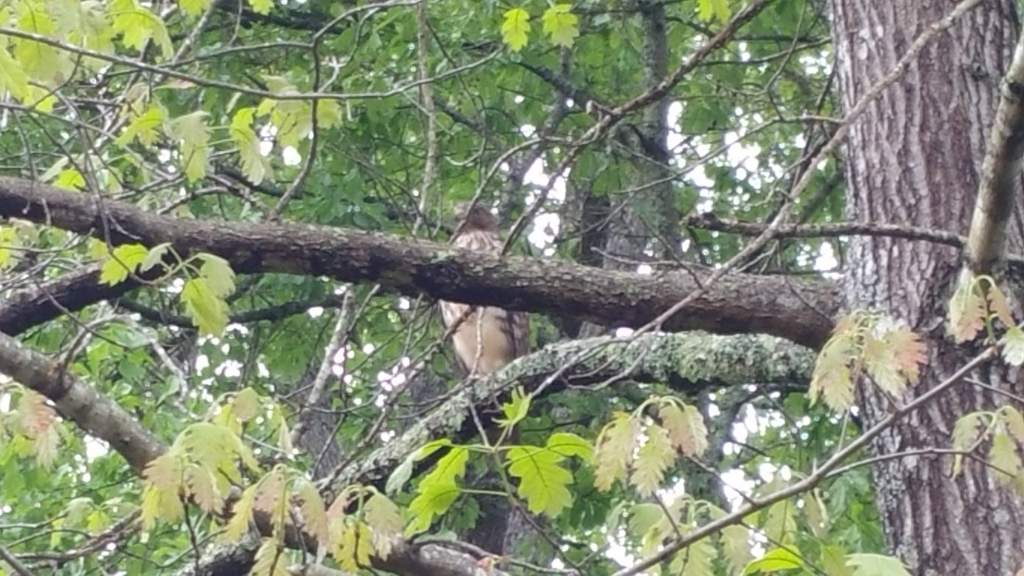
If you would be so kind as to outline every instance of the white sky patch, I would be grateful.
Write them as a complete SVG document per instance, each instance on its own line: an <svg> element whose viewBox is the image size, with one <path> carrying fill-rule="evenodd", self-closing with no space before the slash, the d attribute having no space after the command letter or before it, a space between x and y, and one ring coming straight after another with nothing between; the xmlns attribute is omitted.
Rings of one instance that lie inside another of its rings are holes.
<svg viewBox="0 0 1024 576"><path fill-rule="evenodd" d="M322 316L324 312L324 308L320 306L315 306L307 309L307 314L312 318L318 318Z"/></svg>
<svg viewBox="0 0 1024 576"><path fill-rule="evenodd" d="M523 103L525 101L525 97L521 95L516 95L513 99L514 103L519 104Z"/></svg>
<svg viewBox="0 0 1024 576"><path fill-rule="evenodd" d="M531 138L537 132L536 127L530 124L524 124L519 127L520 134L527 138Z"/></svg>
<svg viewBox="0 0 1024 576"><path fill-rule="evenodd" d="M629 337L635 332L634 329L626 327L621 327L616 329L614 334L616 338L624 339Z"/></svg>
<svg viewBox="0 0 1024 576"><path fill-rule="evenodd" d="M283 149L281 154L283 163L287 166L296 166L302 163L302 157L298 150L292 146L288 146Z"/></svg>
<svg viewBox="0 0 1024 576"><path fill-rule="evenodd" d="M236 378L241 376L243 364L237 360L230 359L226 360L215 369L215 374L228 378Z"/></svg>
<svg viewBox="0 0 1024 576"><path fill-rule="evenodd" d="M411 308L411 304L410 300L404 297L400 297L398 301L398 308L401 310L408 310Z"/></svg>
<svg viewBox="0 0 1024 576"><path fill-rule="evenodd" d="M636 270L638 274L643 275L651 275L653 272L653 268L647 263L638 265Z"/></svg>
<svg viewBox="0 0 1024 576"><path fill-rule="evenodd" d="M545 248L553 243L560 229L560 218L558 214L545 212L541 212L534 218L532 227L528 235L528 241L534 246L541 248Z"/></svg>
<svg viewBox="0 0 1024 576"><path fill-rule="evenodd" d="M11 411L11 407L12 397L10 393L4 393L0 395L0 413L8 413Z"/></svg>
<svg viewBox="0 0 1024 576"><path fill-rule="evenodd" d="M204 354L199 354L196 358L194 362L194 368L197 373L202 373L210 364L208 356Z"/></svg>
<svg viewBox="0 0 1024 576"><path fill-rule="evenodd" d="M106 442L87 435L84 439L85 453L86 459L91 462L101 457L105 456L110 452Z"/></svg>

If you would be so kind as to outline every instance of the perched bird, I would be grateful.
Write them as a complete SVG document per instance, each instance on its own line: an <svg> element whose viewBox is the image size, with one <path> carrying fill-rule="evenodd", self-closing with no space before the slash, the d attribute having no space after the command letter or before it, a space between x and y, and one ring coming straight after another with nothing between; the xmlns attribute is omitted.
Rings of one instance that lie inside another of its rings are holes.
<svg viewBox="0 0 1024 576"><path fill-rule="evenodd" d="M484 375L497 370L528 351L528 317L526 313L510 311L495 307L479 307L455 302L441 301L440 306L445 327L449 328L457 322L470 310L469 314L454 330L452 340L455 355L468 374ZM462 224L451 241L456 247L499 254L503 244L500 237L497 219L486 207L464 203L456 207L456 220Z"/></svg>

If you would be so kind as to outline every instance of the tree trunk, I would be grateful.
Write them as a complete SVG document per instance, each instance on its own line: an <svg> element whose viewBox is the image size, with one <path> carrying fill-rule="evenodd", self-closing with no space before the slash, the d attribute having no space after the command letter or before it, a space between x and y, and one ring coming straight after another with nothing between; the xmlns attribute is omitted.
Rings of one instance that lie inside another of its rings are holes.
<svg viewBox="0 0 1024 576"><path fill-rule="evenodd" d="M979 181L988 132L999 96L999 81L1009 62L1018 28L1013 0L986 0L962 17L948 32L933 40L898 83L886 91L852 129L847 144L848 219L874 223L891 222L966 233ZM996 576L1014 574L1024 557L1024 510L1013 495L996 484L994 475L981 466L967 466L959 479L951 480L949 459L905 458L882 462L874 468L878 501L889 544L916 575ZM930 362L915 393L935 384L963 364L978 350L952 344L944 335L943 317L961 264L957 250L937 245L859 236L850 240L844 292L850 309L876 308L906 321L929 341ZM957 4L948 0L831 0L834 20L834 44L844 107L848 110L906 53L912 41ZM985 391L965 383L920 411L907 417L873 444L876 455L928 447L948 447L954 423L960 415L1004 402ZM860 406L867 427L891 412L891 401L866 385L861 391ZM1024 389L1018 373L996 366L975 376L1018 394ZM1010 231L1010 250L1019 251L1023 243L1019 204Z"/></svg>

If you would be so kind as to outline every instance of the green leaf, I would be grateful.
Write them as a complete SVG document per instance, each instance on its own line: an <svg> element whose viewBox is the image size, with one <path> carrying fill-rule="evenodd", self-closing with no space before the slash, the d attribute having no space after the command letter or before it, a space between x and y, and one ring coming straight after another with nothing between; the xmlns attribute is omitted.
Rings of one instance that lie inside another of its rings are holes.
<svg viewBox="0 0 1024 576"><path fill-rule="evenodd" d="M30 93L28 82L28 76L22 67L9 53L5 47L0 46L0 93L6 91L10 92L13 97L20 101L24 102Z"/></svg>
<svg viewBox="0 0 1024 576"><path fill-rule="evenodd" d="M504 13L503 21L501 28L502 39L509 47L514 52L518 52L528 43L528 35L531 29L529 13L521 8L513 8Z"/></svg>
<svg viewBox="0 0 1024 576"><path fill-rule="evenodd" d="M1001 340L1002 348L1002 356L1007 363L1013 366L1021 366L1024 362L1024 330L1016 326L1012 326L1007 331Z"/></svg>
<svg viewBox="0 0 1024 576"><path fill-rule="evenodd" d="M674 461L676 453L665 429L655 424L651 424L645 430L646 440L639 450L635 461L631 481L641 496L649 496L661 485L666 471Z"/></svg>
<svg viewBox="0 0 1024 576"><path fill-rule="evenodd" d="M219 298L225 298L234 292L235 288L234 280L235 275L228 262L224 259L218 256L207 253L201 253L196 256L203 262L200 271L200 277L204 279L212 292Z"/></svg>
<svg viewBox="0 0 1024 576"><path fill-rule="evenodd" d="M269 168L267 160L260 152L260 141L251 126L254 120L255 108L249 107L238 110L233 117L230 127L230 134L239 151L244 175L254 184L260 184L268 174Z"/></svg>
<svg viewBox="0 0 1024 576"><path fill-rule="evenodd" d="M151 104L144 113L136 116L125 128L116 141L120 146L125 146L136 140L145 146L151 146L156 143L165 120L166 116L164 109L157 105Z"/></svg>
<svg viewBox="0 0 1024 576"><path fill-rule="evenodd" d="M76 169L72 168L68 168L61 171L53 183L55 187L67 190L75 191L79 191L85 188L86 184L85 177Z"/></svg>
<svg viewBox="0 0 1024 576"><path fill-rule="evenodd" d="M709 539L705 538L689 545L675 554L670 565L671 574L682 576L703 576L714 574L713 563L717 555L713 542Z"/></svg>
<svg viewBox="0 0 1024 576"><path fill-rule="evenodd" d="M799 569L804 567L803 559L788 548L776 548L769 551L762 557L747 564L742 573L745 576L752 574L761 573L767 574L784 570Z"/></svg>
<svg viewBox="0 0 1024 576"><path fill-rule="evenodd" d="M494 419L501 427L506 429L511 428L521 421L527 416L531 402L531 397L524 394L521 387L518 387L512 392L510 401L503 404L502 409L505 419Z"/></svg>
<svg viewBox="0 0 1024 576"><path fill-rule="evenodd" d="M888 556L873 554L849 554L847 557L847 566L854 568L854 576L910 576L910 574L898 559Z"/></svg>
<svg viewBox="0 0 1024 576"><path fill-rule="evenodd" d="M273 0L249 0L249 3L255 13L266 15L270 12L274 4Z"/></svg>
<svg viewBox="0 0 1024 576"><path fill-rule="evenodd" d="M254 484L246 489L238 500L231 509L232 515L225 528L223 535L223 539L227 542L238 542L248 531L252 518L252 514L254 502L258 485Z"/></svg>
<svg viewBox="0 0 1024 576"><path fill-rule="evenodd" d="M566 487L573 482L572 474L560 465L565 457L558 453L546 448L531 446L517 446L510 449L507 454L509 474L520 480L517 493L526 500L529 510L536 514L544 513L551 517L555 517L572 502L572 496Z"/></svg>
<svg viewBox="0 0 1024 576"><path fill-rule="evenodd" d="M229 320L229 307L210 287L205 278L194 278L187 281L181 293L181 299L193 323L199 330L200 334L217 336L221 335Z"/></svg>
<svg viewBox="0 0 1024 576"><path fill-rule="evenodd" d="M977 280L969 277L962 277L959 282L950 302L947 329L948 333L953 336L957 344L972 340L984 328L986 317L986 311L985 300L979 293Z"/></svg>
<svg viewBox="0 0 1024 576"><path fill-rule="evenodd" d="M250 572L250 576L288 576L288 572L286 568L286 558L281 554L281 550L276 539L272 538L264 538L254 557L254 562Z"/></svg>
<svg viewBox="0 0 1024 576"><path fill-rule="evenodd" d="M824 399L827 406L836 411L844 411L852 405L854 400L854 387L853 376L848 365L855 359L856 348L850 335L837 330L836 334L826 343L818 357L812 377L809 393L813 404L820 398Z"/></svg>
<svg viewBox="0 0 1024 576"><path fill-rule="evenodd" d="M461 492L460 488L456 485L456 480L464 475L469 453L467 448L455 445L446 455L439 460L432 471L420 481L416 498L409 504L409 509L413 516L413 520L406 529L406 533L411 535L424 531L430 527L434 517L445 513Z"/></svg>
<svg viewBox="0 0 1024 576"><path fill-rule="evenodd" d="M559 432L551 435L546 442L546 448L551 451L565 457L575 456L589 462L593 457L594 450L589 442L576 434L563 432Z"/></svg>
<svg viewBox="0 0 1024 576"><path fill-rule="evenodd" d="M174 52L170 37L162 19L140 5L134 0L112 0L109 11L115 33L122 35L122 42L127 46L141 52L145 49L146 43L152 39L159 47L165 59L172 57Z"/></svg>
<svg viewBox="0 0 1024 576"><path fill-rule="evenodd" d="M155 246L149 250L146 256L139 265L139 272L146 272L162 262L162 260L165 254L172 250L170 243L162 243Z"/></svg>
<svg viewBox="0 0 1024 576"><path fill-rule="evenodd" d="M731 13L728 0L698 0L698 4L699 18L704 21L709 21L713 18L717 18L720 22L725 23L730 19Z"/></svg>
<svg viewBox="0 0 1024 576"><path fill-rule="evenodd" d="M542 17L543 30L549 37L553 44L570 48L579 34L577 16L572 13L570 4L556 4L547 9Z"/></svg>
<svg viewBox="0 0 1024 576"><path fill-rule="evenodd" d="M392 501L382 494L375 492L364 505L362 510L364 519L372 531L373 536L372 541L374 550L381 559L387 559L394 545L402 535L403 527L403 520L400 510Z"/></svg>
<svg viewBox="0 0 1024 576"><path fill-rule="evenodd" d="M996 470L996 480L1003 484L1009 484L1021 473L1022 463L1017 450L1017 446L1009 434L1002 430L998 430L993 436L988 459L990 465Z"/></svg>
<svg viewBox="0 0 1024 576"><path fill-rule="evenodd" d="M971 450L980 439L987 429L991 415L986 412L975 412L964 415L957 420L952 435L952 449L962 452ZM954 458L953 475L957 475L961 471L963 455L957 454Z"/></svg>
<svg viewBox="0 0 1024 576"><path fill-rule="evenodd" d="M170 123L168 130L171 136L179 141L179 161L189 183L195 183L206 176L208 169L210 151L209 144L209 132L206 122L207 112L198 111L193 113L177 118Z"/></svg>
<svg viewBox="0 0 1024 576"><path fill-rule="evenodd" d="M183 12L190 16L198 16L204 13L212 4L212 0L179 0L179 5Z"/></svg>
<svg viewBox="0 0 1024 576"><path fill-rule="evenodd" d="M137 269L146 258L149 249L140 244L125 244L115 248L110 256L101 267L100 283L112 286L120 283L127 279L129 274Z"/></svg>

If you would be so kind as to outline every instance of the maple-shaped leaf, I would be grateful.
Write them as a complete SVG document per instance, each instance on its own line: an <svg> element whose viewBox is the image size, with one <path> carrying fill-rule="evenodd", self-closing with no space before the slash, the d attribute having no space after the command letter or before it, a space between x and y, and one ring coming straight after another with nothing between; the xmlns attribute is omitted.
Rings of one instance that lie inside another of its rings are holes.
<svg viewBox="0 0 1024 576"><path fill-rule="evenodd" d="M813 404L820 398L832 409L838 411L844 411L852 405L854 400L854 388L853 375L849 367L850 362L854 359L855 347L851 336L846 333L839 333L834 336L826 343L818 357L812 377L809 393Z"/></svg>
<svg viewBox="0 0 1024 576"><path fill-rule="evenodd" d="M1009 364L1015 366L1021 366L1024 362L1024 330L1017 326L1011 326L1001 339L1003 359Z"/></svg>
<svg viewBox="0 0 1024 576"><path fill-rule="evenodd" d="M71 168L66 168L60 172L54 180L53 185L58 188L71 191L79 191L85 188L86 184L85 178L77 169Z"/></svg>
<svg viewBox="0 0 1024 576"><path fill-rule="evenodd" d="M116 141L118 145L125 146L136 140L144 146L152 146L157 142L159 135L166 120L166 113L162 107L158 105L152 104L141 114L136 115L124 129Z"/></svg>
<svg viewBox="0 0 1024 576"><path fill-rule="evenodd" d="M514 8L504 12L501 28L502 39L514 53L519 51L528 43L528 35L531 29L529 12L521 8Z"/></svg>
<svg viewBox="0 0 1024 576"><path fill-rule="evenodd" d="M676 552L669 567L671 574L681 576L705 576L714 573L713 564L717 556L717 551L711 539L703 538Z"/></svg>
<svg viewBox="0 0 1024 576"><path fill-rule="evenodd" d="M588 463L593 457L593 447L587 440L573 433L561 432L551 434L548 439L545 446L549 450L561 456L567 457L576 456Z"/></svg>
<svg viewBox="0 0 1024 576"><path fill-rule="evenodd" d="M701 455L708 447L707 430L703 417L698 408L694 406L674 401L667 401L660 404L658 414L662 424L668 433L673 445L685 455L693 457Z"/></svg>
<svg viewBox="0 0 1024 576"><path fill-rule="evenodd" d="M602 431L597 440L594 458L597 466L594 485L601 491L608 491L616 480L624 479L633 456L633 451L639 431L639 426L628 412L616 412L612 420Z"/></svg>
<svg viewBox="0 0 1024 576"><path fill-rule="evenodd" d="M383 559L387 559L395 543L401 538L403 529L403 519L399 508L389 499L377 491L367 500L362 509L363 517L372 532L372 544L377 556Z"/></svg>
<svg viewBox="0 0 1024 576"><path fill-rule="evenodd" d="M26 38L15 38L13 42L14 46L14 57L24 71L29 77L45 84L51 84L65 79L68 71L69 61L66 54L52 46ZM15 23L18 29L43 36L53 37L58 35L56 25L44 5L38 2L18 2L18 13ZM25 87L26 94L32 92L32 85Z"/></svg>
<svg viewBox="0 0 1024 576"><path fill-rule="evenodd" d="M502 411L505 417L494 420L503 428L511 428L521 421L527 416L531 403L531 396L524 394L521 387L518 387L512 391L510 400L502 405Z"/></svg>
<svg viewBox="0 0 1024 576"><path fill-rule="evenodd" d="M252 521L252 517L254 502L258 486L255 483L244 490L242 494L234 504L231 511L232 515L225 527L223 538L226 542L238 542L248 531Z"/></svg>
<svg viewBox="0 0 1024 576"><path fill-rule="evenodd" d="M467 448L455 445L447 454L438 461L433 470L422 479L419 484L416 498L409 504L409 510L413 515L413 519L406 530L406 534L414 534L428 529L435 516L443 514L459 495L461 491L455 481L464 475L469 453Z"/></svg>
<svg viewBox="0 0 1024 576"><path fill-rule="evenodd" d="M328 521L324 502L314 484L305 478L299 478L296 482L296 496L299 506L305 531L316 538L319 547L323 549L329 545Z"/></svg>
<svg viewBox="0 0 1024 576"><path fill-rule="evenodd" d="M274 4L274 0L249 0L249 4L252 8L255 13L264 15L269 14Z"/></svg>
<svg viewBox="0 0 1024 576"><path fill-rule="evenodd" d="M978 292L977 282L972 278L964 278L960 280L949 304L949 316L947 326L948 333L959 343L970 341L984 328L986 317L986 304L984 299Z"/></svg>
<svg viewBox="0 0 1024 576"><path fill-rule="evenodd" d="M385 492L388 494L395 494L400 491L405 484L410 479L415 462L419 461L443 447L447 447L452 445L450 440L442 438L429 442L418 450L414 451L407 456L400 465L393 470L386 483Z"/></svg>
<svg viewBox="0 0 1024 576"><path fill-rule="evenodd" d="M731 13L728 0L698 0L698 14L700 19L704 21L709 21L713 18L717 18L720 22L725 23L729 20Z"/></svg>
<svg viewBox="0 0 1024 576"><path fill-rule="evenodd" d="M201 253L196 256L202 263L200 270L200 277L204 279L215 296L222 299L232 294L235 289L234 279L235 275L228 262L224 259L218 256L207 253Z"/></svg>
<svg viewBox="0 0 1024 576"><path fill-rule="evenodd" d="M544 513L553 518L572 502L572 495L566 487L573 482L572 474L560 464L566 457L547 449L534 446L515 446L508 450L507 454L509 474L520 480L517 493L526 500L529 510L536 514Z"/></svg>
<svg viewBox="0 0 1024 576"><path fill-rule="evenodd" d="M145 49L146 43L152 39L159 47L164 58L169 58L173 56L173 48L170 37L162 19L157 16L144 7L138 4L136 0L111 0L108 11L111 18L114 32L122 37L122 42L127 46L141 52Z"/></svg>
<svg viewBox="0 0 1024 576"><path fill-rule="evenodd" d="M127 279L130 273L138 269L148 254L148 249L140 244L125 244L115 248L102 266L99 283L112 286L120 283Z"/></svg>
<svg viewBox="0 0 1024 576"><path fill-rule="evenodd" d="M973 412L961 416L955 424L952 436L952 448L957 451L963 452L971 450L980 441L987 430L991 415L986 412ZM954 476L960 473L963 457L960 453L954 456L953 472Z"/></svg>
<svg viewBox="0 0 1024 576"><path fill-rule="evenodd" d="M853 568L854 576L911 576L899 559L893 557L875 554L849 554L847 557L847 566Z"/></svg>
<svg viewBox="0 0 1024 576"><path fill-rule="evenodd" d="M180 297L194 325L198 328L201 335L221 336L228 323L229 319L229 308L225 300L217 296L205 278L193 278L186 282L182 291Z"/></svg>
<svg viewBox="0 0 1024 576"><path fill-rule="evenodd" d="M30 87L28 83L28 76L20 64L10 54L4 46L0 46L0 93L7 91L17 100L24 102L30 93Z"/></svg>
<svg viewBox="0 0 1024 576"><path fill-rule="evenodd" d="M203 14L212 4L213 0L179 0L179 5L183 12L189 16L198 16Z"/></svg>
<svg viewBox="0 0 1024 576"><path fill-rule="evenodd" d="M1020 474L1022 466L1021 458L1018 453L1017 445L1007 432L998 426L992 437L992 442L989 453L988 462L994 468L996 479L1001 483L1005 485L1011 484L1014 479Z"/></svg>
<svg viewBox="0 0 1024 576"><path fill-rule="evenodd" d="M543 28L544 33L548 35L553 44L570 48L579 35L578 24L578 17L572 13L570 4L555 4L547 9L542 16Z"/></svg>
<svg viewBox="0 0 1024 576"><path fill-rule="evenodd" d="M230 134L235 144L238 148L244 174L254 185L262 182L269 172L269 165L266 158L262 154L260 148L260 141L251 126L256 112L255 108L249 107L238 110L233 117L230 127Z"/></svg>
<svg viewBox="0 0 1024 576"><path fill-rule="evenodd" d="M630 480L641 496L649 496L661 485L665 473L674 461L676 452L665 429L655 424L650 424L645 431L646 440L639 450L633 465L633 473Z"/></svg>
<svg viewBox="0 0 1024 576"><path fill-rule="evenodd" d="M830 576L853 576L853 570L846 564L847 560L845 551L839 545L831 545L822 547L819 563L820 567Z"/></svg>
<svg viewBox="0 0 1024 576"><path fill-rule="evenodd" d="M168 133L179 142L179 162L190 184L200 180L205 177L208 171L210 150L209 143L210 136L206 121L208 114L202 110L173 119L168 126Z"/></svg>
<svg viewBox="0 0 1024 576"><path fill-rule="evenodd" d="M274 538L264 538L254 557L254 562L250 572L250 576L288 576L289 572L286 568L286 560L278 543Z"/></svg>
<svg viewBox="0 0 1024 576"><path fill-rule="evenodd" d="M759 573L771 573L786 570L802 569L805 565L803 559L797 554L789 548L775 548L766 552L762 557L752 561L746 565L742 572L743 576Z"/></svg>

